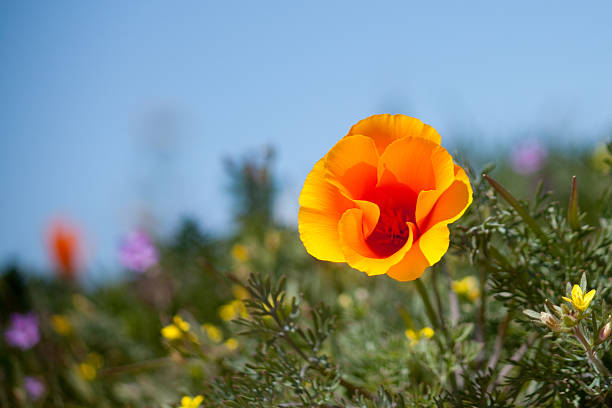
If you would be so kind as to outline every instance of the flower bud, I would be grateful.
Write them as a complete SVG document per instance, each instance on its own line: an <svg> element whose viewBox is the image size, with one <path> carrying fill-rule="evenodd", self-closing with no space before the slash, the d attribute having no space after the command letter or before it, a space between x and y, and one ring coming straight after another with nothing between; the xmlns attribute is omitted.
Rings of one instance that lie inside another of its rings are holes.
<svg viewBox="0 0 612 408"><path fill-rule="evenodd" d="M556 318L551 314L546 312L542 312L540 315L540 321L552 330L556 332L560 331L560 323L558 319Z"/></svg>
<svg viewBox="0 0 612 408"><path fill-rule="evenodd" d="M574 316L570 315L564 315L563 317L563 321L564 325L568 327L572 327L576 325L578 322L576 318Z"/></svg>
<svg viewBox="0 0 612 408"><path fill-rule="evenodd" d="M571 311L567 305L566 304L562 304L561 306L562 312L564 315L570 314L571 312Z"/></svg>
<svg viewBox="0 0 612 408"><path fill-rule="evenodd" d="M610 322L603 326L599 333L599 339L602 341L606 340L610 335L612 331L612 323Z"/></svg>

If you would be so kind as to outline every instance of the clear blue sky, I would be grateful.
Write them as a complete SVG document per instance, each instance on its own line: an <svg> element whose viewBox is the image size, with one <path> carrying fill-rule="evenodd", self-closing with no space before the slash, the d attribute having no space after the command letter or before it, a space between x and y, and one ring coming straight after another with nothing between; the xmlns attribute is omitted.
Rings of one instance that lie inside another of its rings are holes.
<svg viewBox="0 0 612 408"><path fill-rule="evenodd" d="M460 135L468 135L471 149L480 149L482 142L498 143L516 135L528 136L545 129L597 139L612 126L612 4L608 1L585 3L551 1L473 2L390 2L142 1L108 2L60 1L15 1L0 4L0 239L0 261L15 256L26 264L45 265L46 258L41 234L50 217L62 213L80 224L87 237L90 260L95 265L113 265L118 237L139 221L139 209L146 208L158 217L160 231L176 224L182 214L195 215L206 227L223 232L229 216L222 157L241 154L271 143L278 151L277 167L284 192L279 204L282 215L289 220L296 216L298 190L311 167L355 121L374 113L399 112L418 117L437 128L448 146ZM171 116L167 139L155 135L151 121L157 111Z"/></svg>

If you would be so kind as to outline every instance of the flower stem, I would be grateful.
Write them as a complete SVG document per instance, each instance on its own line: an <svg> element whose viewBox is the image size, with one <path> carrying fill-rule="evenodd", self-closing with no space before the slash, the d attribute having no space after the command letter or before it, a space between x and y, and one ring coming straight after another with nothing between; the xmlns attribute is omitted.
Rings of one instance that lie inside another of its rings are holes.
<svg viewBox="0 0 612 408"><path fill-rule="evenodd" d="M445 326L438 317L434 309L427 293L427 291L420 278L417 278L414 282L425 307L426 313L432 325L436 331L441 330L445 341L449 348L453 348ZM455 376L455 372L450 372L448 377L453 391L457 390L457 385ZM435 335L434 338L440 350L441 355L443 355L446 349L441 340L439 335Z"/></svg>
<svg viewBox="0 0 612 408"><path fill-rule="evenodd" d="M579 341L582 345L586 352L588 358L591 363L594 367L599 373L601 375L608 377L612 376L611 375L608 369L604 365L597 355L593 350L589 343L584 336L579 324L574 329L574 335Z"/></svg>
<svg viewBox="0 0 612 408"><path fill-rule="evenodd" d="M422 300L426 310L426 314L427 314L430 321L434 328L435 329L439 329L441 328L439 319L429 299L426 289L423 284L420 278L418 278L414 281L418 292Z"/></svg>

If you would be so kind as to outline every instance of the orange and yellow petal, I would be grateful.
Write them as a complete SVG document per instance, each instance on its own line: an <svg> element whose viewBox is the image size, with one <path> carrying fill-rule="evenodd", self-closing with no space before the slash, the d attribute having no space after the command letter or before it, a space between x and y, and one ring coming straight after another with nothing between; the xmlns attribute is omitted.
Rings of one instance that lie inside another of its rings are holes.
<svg viewBox="0 0 612 408"><path fill-rule="evenodd" d="M382 114L378 115L374 115L360 121L356 124L352 126L347 135L348 136L360 134L372 138L375 143L379 154L383 153L389 144L398 139L406 137L412 137L419 138L431 141L439 145L441 141L440 136L436 130L418 119L399 114L395 115L387 114Z"/></svg>
<svg viewBox="0 0 612 408"><path fill-rule="evenodd" d="M410 232L407 240L403 246L396 252L390 256L382 257L376 254L368 245L363 231L364 217L364 212L360 209L350 209L345 212L339 224L339 231L343 253L346 261L351 267L364 272L371 276L387 273L390 267L399 262L410 249L415 235L416 227L411 223L407 223Z"/></svg>
<svg viewBox="0 0 612 408"><path fill-rule="evenodd" d="M450 233L447 224L442 223L434 226L421 235L417 243L427 261L428 261L429 265L433 265L438 262L447 251L449 246L449 235Z"/></svg>
<svg viewBox="0 0 612 408"><path fill-rule="evenodd" d="M371 194L377 182L377 167L379 158L373 140L365 136L359 135L342 138L325 156L324 168L330 173L328 177L334 179L336 185L339 186L348 193L348 197L352 199L360 199Z"/></svg>
<svg viewBox="0 0 612 408"><path fill-rule="evenodd" d="M326 178L326 172L324 166L324 158L317 163L307 177L299 199L300 206L298 217L300 237L308 252L316 258L334 262L343 262L344 258L342 253L338 231L338 223L346 209L355 207L352 201L348 199L333 185Z"/></svg>
<svg viewBox="0 0 612 408"><path fill-rule="evenodd" d="M417 138L405 138L397 140L390 144L380 158L378 166L378 186L400 183L407 186L416 193L426 190L444 190L455 180L453 159L444 148L430 141Z"/></svg>
<svg viewBox="0 0 612 408"><path fill-rule="evenodd" d="M390 267L387 273L389 277L399 281L411 281L420 277L425 270L430 265L418 245L413 245L400 262Z"/></svg>
<svg viewBox="0 0 612 408"><path fill-rule="evenodd" d="M399 281L410 281L420 277L426 268L437 263L448 250L449 242L449 231L447 225L441 224L434 227L422 234L400 261L389 269L387 273L390 277Z"/></svg>
<svg viewBox="0 0 612 408"><path fill-rule="evenodd" d="M442 222L451 223L460 218L472 202L473 198L473 192L469 180L461 167L455 165L455 181L445 191L437 190L421 191L417 200L415 216L418 227L422 230L426 230L431 226Z"/></svg>

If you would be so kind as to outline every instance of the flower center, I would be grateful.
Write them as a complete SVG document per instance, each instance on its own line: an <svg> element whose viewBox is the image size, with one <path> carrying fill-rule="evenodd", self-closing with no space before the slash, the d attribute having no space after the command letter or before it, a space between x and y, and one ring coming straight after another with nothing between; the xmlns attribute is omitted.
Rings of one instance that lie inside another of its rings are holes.
<svg viewBox="0 0 612 408"><path fill-rule="evenodd" d="M416 195L409 187L398 184L394 185L376 188L374 195L369 201L376 203L380 209L380 217L374 229L366 239L367 244L373 252L382 257L387 257L396 252L405 245L409 237L410 231L407 222L415 223L415 215ZM416 233L418 236L418 229Z"/></svg>

